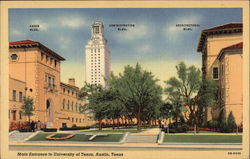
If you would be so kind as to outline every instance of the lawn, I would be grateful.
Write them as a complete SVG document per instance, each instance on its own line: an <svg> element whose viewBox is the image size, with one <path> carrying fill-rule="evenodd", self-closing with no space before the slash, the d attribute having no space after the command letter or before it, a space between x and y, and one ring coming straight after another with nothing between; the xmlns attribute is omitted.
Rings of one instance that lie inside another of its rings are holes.
<svg viewBox="0 0 250 159"><path fill-rule="evenodd" d="M242 135L165 135L164 140L165 143L173 142L190 143L241 143L242 141Z"/></svg>
<svg viewBox="0 0 250 159"><path fill-rule="evenodd" d="M109 134L106 136L98 136L91 141L89 141L87 140L91 137L90 135L82 134L74 134L76 135L71 138L66 140L57 140L60 141L68 141L85 142L118 142L122 139L123 135L124 134ZM46 137L52 134L55 134L53 133L46 133L42 132L38 134L30 139L28 140L31 141L49 141L51 140L47 140ZM60 134L55 135L58 136L64 136L66 135Z"/></svg>
<svg viewBox="0 0 250 159"><path fill-rule="evenodd" d="M142 129L139 131L135 128L120 129L116 129L108 128L110 129L97 130L99 129L93 130L85 130L75 131L73 132L80 133L78 132L95 133L126 133L124 132L137 133L142 132L148 129Z"/></svg>

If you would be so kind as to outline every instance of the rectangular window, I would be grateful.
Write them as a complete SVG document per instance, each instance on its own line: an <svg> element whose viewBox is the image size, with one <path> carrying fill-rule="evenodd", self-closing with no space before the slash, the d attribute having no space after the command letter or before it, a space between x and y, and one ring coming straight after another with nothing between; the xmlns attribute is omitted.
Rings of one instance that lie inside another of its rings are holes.
<svg viewBox="0 0 250 159"><path fill-rule="evenodd" d="M16 101L16 90L13 90L12 96L12 100L15 101Z"/></svg>
<svg viewBox="0 0 250 159"><path fill-rule="evenodd" d="M19 92L19 102L22 102L23 100L23 96L22 92Z"/></svg>
<svg viewBox="0 0 250 159"><path fill-rule="evenodd" d="M218 79L219 77L219 68L217 67L213 67L213 79Z"/></svg>
<svg viewBox="0 0 250 159"><path fill-rule="evenodd" d="M51 77L48 77L48 87L51 87Z"/></svg>
<svg viewBox="0 0 250 159"><path fill-rule="evenodd" d="M13 110L13 120L16 120L16 110Z"/></svg>
<svg viewBox="0 0 250 159"><path fill-rule="evenodd" d="M22 120L22 111L20 111L19 114L19 120Z"/></svg>
<svg viewBox="0 0 250 159"><path fill-rule="evenodd" d="M99 26L95 26L93 27L94 33L97 33L98 35L99 31Z"/></svg>

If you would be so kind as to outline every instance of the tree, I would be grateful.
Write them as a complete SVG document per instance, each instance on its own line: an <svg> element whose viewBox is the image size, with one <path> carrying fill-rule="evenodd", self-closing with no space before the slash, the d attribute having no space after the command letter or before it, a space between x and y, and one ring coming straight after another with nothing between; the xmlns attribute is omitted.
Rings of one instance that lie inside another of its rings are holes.
<svg viewBox="0 0 250 159"><path fill-rule="evenodd" d="M169 100L174 107L176 111L176 113L179 113L181 118L182 111L186 109L182 109L184 105L189 113L189 115L188 120L189 124L196 124L200 125L200 124L202 120L200 119L204 119L204 111L206 107L212 106L214 101L217 94L217 87L215 83L211 80L207 79L203 80L201 78L201 72L199 69L192 65L193 66L188 67L183 63L185 62L181 62L180 64L176 66L178 78L174 77L171 77L168 81L164 82L167 84L167 88L165 90L168 95Z"/></svg>
<svg viewBox="0 0 250 159"><path fill-rule="evenodd" d="M30 116L34 115L33 114L34 109L34 105L33 98L29 97L24 97L24 106L23 104L22 108L24 112L23 111L24 116L28 116L28 120L30 123Z"/></svg>
<svg viewBox="0 0 250 159"><path fill-rule="evenodd" d="M234 116L232 112L233 111L231 111L228 117L227 122L228 127L230 132L234 132L232 131L237 128L237 127Z"/></svg>
<svg viewBox="0 0 250 159"><path fill-rule="evenodd" d="M116 76L112 75L111 77L110 84L111 88L114 92L118 93L118 98L120 102L124 105L127 111L127 114L131 115L137 119L137 129L140 130L141 128L141 121L143 117L146 112L148 113L147 109L153 107L155 107L161 103L161 98L162 90L160 86L156 84L158 80L154 78L154 75L150 72L143 70L142 70L141 66L137 63L135 67L136 68L134 68L130 66L129 65L124 68L123 74L119 74L119 76Z"/></svg>
<svg viewBox="0 0 250 159"><path fill-rule="evenodd" d="M79 94L79 99L84 100L82 99L87 99L91 94L101 91L103 89L101 85L91 84L87 83L86 81L84 87L81 88Z"/></svg>
<svg viewBox="0 0 250 159"><path fill-rule="evenodd" d="M90 111L93 115L95 119L95 120L99 121L99 130L101 130L102 129L101 124L102 124L101 121L106 118L107 104L106 100L107 101L105 93L101 92L95 92L88 96L89 103L90 104L86 105L88 110L90 110Z"/></svg>
<svg viewBox="0 0 250 159"><path fill-rule="evenodd" d="M206 120L206 112L208 107L215 106L213 107L219 106L221 105L221 101L219 97L217 95L218 90L218 86L217 86L216 82L210 79L203 79L198 94L195 99L198 107L195 115L197 118L197 124L200 125L205 124Z"/></svg>

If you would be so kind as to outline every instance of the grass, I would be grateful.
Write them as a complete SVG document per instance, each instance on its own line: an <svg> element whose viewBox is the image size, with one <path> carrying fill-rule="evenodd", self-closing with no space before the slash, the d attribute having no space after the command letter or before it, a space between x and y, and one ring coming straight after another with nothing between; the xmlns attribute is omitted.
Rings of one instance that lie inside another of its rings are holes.
<svg viewBox="0 0 250 159"><path fill-rule="evenodd" d="M65 140L57 140L60 141L68 141L85 142L118 142L122 139L123 135L124 134L110 134L107 136L97 136L94 140L90 141L87 140L91 137L90 135L82 134L75 134L72 138ZM38 134L30 139L28 140L31 141L50 141L46 139L46 137L52 134L55 134L53 133L46 133L42 132ZM60 136L62 137L66 135L60 133L60 134L55 135L58 137ZM69 135L68 133L67 135Z"/></svg>
<svg viewBox="0 0 250 159"><path fill-rule="evenodd" d="M95 133L123 133L127 132L134 133L139 133L144 131L147 129L142 129L139 131L135 128L125 128L117 129L107 128L109 129L104 129L100 130L96 129L97 130L85 130L75 131L73 132L80 133L78 132Z"/></svg>
<svg viewBox="0 0 250 159"><path fill-rule="evenodd" d="M165 135L164 140L165 143L172 142L190 143L241 143L242 141L242 135Z"/></svg>
<svg viewBox="0 0 250 159"><path fill-rule="evenodd" d="M195 133L198 133L196 134L203 133L221 133L219 132L207 131L200 131ZM194 133L194 131L187 131L187 133Z"/></svg>

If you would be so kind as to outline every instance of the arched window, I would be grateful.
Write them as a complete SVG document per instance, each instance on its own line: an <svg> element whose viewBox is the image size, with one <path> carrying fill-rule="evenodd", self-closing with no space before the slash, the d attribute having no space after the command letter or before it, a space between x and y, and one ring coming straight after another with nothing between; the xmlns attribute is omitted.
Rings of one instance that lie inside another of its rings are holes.
<svg viewBox="0 0 250 159"><path fill-rule="evenodd" d="M74 103L72 102L71 108L72 106L72 112L74 109Z"/></svg>

